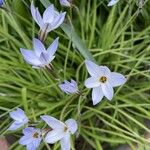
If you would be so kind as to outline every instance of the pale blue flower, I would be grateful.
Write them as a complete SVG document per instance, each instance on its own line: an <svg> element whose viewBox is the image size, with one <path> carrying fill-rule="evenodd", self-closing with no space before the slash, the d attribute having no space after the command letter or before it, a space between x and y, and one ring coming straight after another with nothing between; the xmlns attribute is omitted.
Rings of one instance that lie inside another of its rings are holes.
<svg viewBox="0 0 150 150"><path fill-rule="evenodd" d="M63 22L64 21L66 12L60 12L60 13L56 11L55 12L54 5L51 5L44 11L43 16L43 18L39 12L38 8L35 8L33 2L31 4L31 13L33 18L39 26L42 31L47 33L59 27Z"/></svg>
<svg viewBox="0 0 150 150"><path fill-rule="evenodd" d="M71 82L65 80L62 84L59 85L60 89L64 92L68 94L72 94L77 93L78 95L79 92L77 84L74 80L71 79Z"/></svg>
<svg viewBox="0 0 150 150"><path fill-rule="evenodd" d="M4 0L0 0L0 5L1 7L4 3Z"/></svg>
<svg viewBox="0 0 150 150"><path fill-rule="evenodd" d="M29 150L36 150L39 146L41 142L42 138L42 133L40 129L37 129L32 127L28 127L24 129L23 132L24 136L20 138L19 143L19 144L24 145L26 145L26 149Z"/></svg>
<svg viewBox="0 0 150 150"><path fill-rule="evenodd" d="M119 0L111 0L108 4L107 6L112 6L116 4Z"/></svg>
<svg viewBox="0 0 150 150"><path fill-rule="evenodd" d="M33 47L34 51L32 50L22 49L22 48L20 49L23 56L26 62L30 64L35 68L44 67L49 65L49 64L55 57L54 55L58 47L58 39L60 38L55 39L53 43L49 46L47 50L46 50L44 46L40 40L34 38L33 41Z"/></svg>
<svg viewBox="0 0 150 150"><path fill-rule="evenodd" d="M86 67L88 71L91 76L91 77L86 80L85 82L85 86L88 88L93 88L92 94L92 98L93 104L94 105L98 104L102 99L104 95L108 100L110 100L112 99L114 94L113 87L119 86L124 84L126 82L126 78L121 74L115 72L111 72L108 67L104 66L99 66L91 61L87 60L85 61Z"/></svg>
<svg viewBox="0 0 150 150"><path fill-rule="evenodd" d="M15 120L14 121L11 125L7 130L15 130L23 126L29 122L27 121L29 121L27 116L25 114L23 110L19 108L18 107L16 111L13 111L9 113L11 118Z"/></svg>
<svg viewBox="0 0 150 150"><path fill-rule="evenodd" d="M76 121L73 119L69 119L64 123L60 121L55 118L50 116L45 115L40 117L53 129L49 132L48 132L44 140L45 140L46 143L54 144L56 142L60 140L61 144L61 149L64 150L70 150L71 144L70 138L70 134L74 134L77 130L78 126Z"/></svg>
<svg viewBox="0 0 150 150"><path fill-rule="evenodd" d="M61 5L63 6L70 7L71 5L71 0L59 0Z"/></svg>

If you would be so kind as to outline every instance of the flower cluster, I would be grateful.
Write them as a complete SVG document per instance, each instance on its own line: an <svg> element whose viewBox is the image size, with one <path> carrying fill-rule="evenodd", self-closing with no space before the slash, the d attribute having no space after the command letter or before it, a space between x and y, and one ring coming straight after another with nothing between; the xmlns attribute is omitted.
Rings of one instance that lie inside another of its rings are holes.
<svg viewBox="0 0 150 150"><path fill-rule="evenodd" d="M64 123L51 116L45 115L39 117L50 127L46 128L38 128L31 126L28 118L22 109L18 108L16 110L10 113L10 117L15 120L8 129L12 131L18 129L22 128L24 127L23 131L23 135L19 141L19 143L26 146L27 150L36 150L39 146L42 140L47 143L52 144L60 140L62 150L70 150L71 144L70 139L70 135L75 133L78 127L77 122L73 119L69 119L66 121ZM30 50L22 48L20 50L24 58L24 60L34 68L38 69L42 68L51 69L52 64L51 63L54 58L55 58L55 54L57 50L59 42L58 36L46 50L44 43L49 32L53 31L60 26L63 22L65 18L66 12L59 12L55 10L54 5L50 5L44 12L42 17L38 9L34 5L32 1L31 6L31 13L33 18L40 28L39 38L33 38L33 50ZM126 82L126 78L122 74L115 72L111 72L107 66L99 66L93 62L89 60L85 60L85 64L88 72L91 76L85 80L84 85L88 88L92 88L92 97L93 105L97 104L101 101L104 96L109 100L112 100L114 93L113 87L122 85ZM78 87L77 82L72 79L71 78L71 82L66 80L58 85L61 90L67 94L76 94L80 95L81 92ZM71 7L71 0L60 0L60 4L64 6ZM115 4L118 0L113 0L107 5L111 6Z"/></svg>
<svg viewBox="0 0 150 150"><path fill-rule="evenodd" d="M42 129L31 127L30 126L28 122L30 121L22 109L18 108L17 109L17 110L10 113L10 117L14 119L14 121L10 127L6 130L10 130L12 131L20 128L24 126L28 126L23 129L23 137L20 138L19 143L23 145L26 145L27 150L36 150L36 148L38 148L43 138L45 143L53 144L58 141L60 140L61 142L61 146L62 150L70 150L70 135L75 133L77 130L77 122L73 119L69 119L64 123L60 121L53 117L46 115L41 116L41 119L46 122L46 124L50 127L47 129Z"/></svg>

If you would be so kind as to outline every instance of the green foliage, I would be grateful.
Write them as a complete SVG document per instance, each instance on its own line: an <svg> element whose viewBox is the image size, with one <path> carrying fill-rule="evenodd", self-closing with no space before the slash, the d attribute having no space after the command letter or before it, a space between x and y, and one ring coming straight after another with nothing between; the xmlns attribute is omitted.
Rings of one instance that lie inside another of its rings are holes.
<svg viewBox="0 0 150 150"><path fill-rule="evenodd" d="M62 27L49 34L45 44L47 46L51 43L54 38L60 36L59 48L56 57L52 63L55 70L58 74L60 81L56 80L52 73L44 69L39 70L33 69L30 65L26 64L19 50L21 48L32 48L32 37L38 37L38 28L32 19L30 12L26 5L30 5L29 1L25 3L19 0L14 0L13 6L8 0L5 6L8 11L0 10L0 135L8 136L10 133L5 131L12 122L9 116L9 112L13 110L17 107L22 107L32 121L38 121L40 115L44 114L48 114L60 119L65 120L71 117L77 120L79 124L79 128L76 143L76 149L84 150L88 148L99 150L114 150L118 144L129 144L133 150L138 146L140 150L149 149L149 143L148 139L144 138L145 133L149 133L150 129L145 124L145 120L149 120L150 116L150 69L149 71L150 63L150 1L146 1L141 10L139 9L136 0L130 0L126 2L123 0L113 7L107 7L105 0L89 0L75 1L76 7L68 8L63 8L68 12L65 23ZM104 99L95 107L92 106L91 95L91 91L84 87L84 82L88 75L87 71L84 64L84 59L94 59L100 65L107 65L112 71L116 71L126 75L128 80L125 85L115 90L115 95L112 101ZM78 82L82 95L67 95L60 91L58 84L65 79L69 80L72 78ZM42 144L39 149L46 148L56 150L60 149L58 143L53 146ZM21 150L24 148L16 141L11 147L12 150ZM44 7L39 0L37 4L43 10L49 3L49 0L42 0ZM21 135L19 131L12 134L18 139ZM60 7L59 3L55 2L56 9ZM72 150L75 150L74 144L72 144ZM72 143L75 143L75 139L72 138ZM52 3L55 1L50 1Z"/></svg>

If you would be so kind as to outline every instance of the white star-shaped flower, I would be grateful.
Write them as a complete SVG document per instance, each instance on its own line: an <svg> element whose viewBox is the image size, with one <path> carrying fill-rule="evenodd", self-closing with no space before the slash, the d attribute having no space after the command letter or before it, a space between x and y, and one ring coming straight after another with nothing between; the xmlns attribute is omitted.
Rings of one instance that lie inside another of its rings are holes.
<svg viewBox="0 0 150 150"><path fill-rule="evenodd" d="M42 140L42 133L40 129L35 128L31 127L28 127L24 129L23 132L24 135L20 138L19 143L19 144L24 145L26 145L26 149L29 150L36 150L39 146Z"/></svg>
<svg viewBox="0 0 150 150"><path fill-rule="evenodd" d="M108 100L110 100L112 99L114 94L113 87L119 86L124 84L126 82L126 78L121 74L116 72L111 72L108 67L104 66L99 66L91 61L87 60L85 61L86 67L88 71L91 76L91 77L86 80L85 82L85 86L88 88L93 88L92 94L92 98L93 104L94 105L98 104L102 99L104 95Z"/></svg>
<svg viewBox="0 0 150 150"><path fill-rule="evenodd" d="M73 119L69 119L64 123L60 121L55 118L50 116L45 115L40 117L53 129L49 132L48 132L44 140L45 140L46 143L54 144L56 142L60 140L61 144L61 149L64 150L70 150L71 145L70 138L70 134L74 134L77 130L77 122Z"/></svg>

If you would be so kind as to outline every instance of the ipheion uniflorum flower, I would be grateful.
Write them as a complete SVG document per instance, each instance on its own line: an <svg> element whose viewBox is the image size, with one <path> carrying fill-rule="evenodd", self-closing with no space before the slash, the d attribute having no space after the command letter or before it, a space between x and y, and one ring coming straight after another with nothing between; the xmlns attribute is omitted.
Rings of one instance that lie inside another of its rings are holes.
<svg viewBox="0 0 150 150"><path fill-rule="evenodd" d="M121 74L116 72L111 72L108 67L104 66L99 66L91 61L87 60L85 61L86 67L88 71L91 76L91 77L86 80L85 82L85 86L88 88L93 88L92 93L92 97L93 105L95 105L99 103L102 99L104 95L108 100L111 100L113 98L114 92L113 87L119 86L124 84L126 82L126 78Z"/></svg>
<svg viewBox="0 0 150 150"><path fill-rule="evenodd" d="M44 11L43 16L43 18L41 15L38 9L39 8L35 8L32 0L31 7L31 13L33 18L38 25L39 25L41 31L42 30L45 34L45 32L47 33L59 27L63 22L64 21L66 12L60 12L60 13L56 11L53 4L48 6L46 10Z"/></svg>
<svg viewBox="0 0 150 150"><path fill-rule="evenodd" d="M20 50L26 62L30 64L35 68L45 67L49 65L51 61L55 58L55 55L54 55L58 47L58 39L60 38L56 38L53 42L48 48L47 51L45 48L42 42L38 39L34 38L33 41L33 49L35 50L29 50L21 48Z"/></svg>
<svg viewBox="0 0 150 150"><path fill-rule="evenodd" d="M64 92L68 94L76 94L74 93L79 94L80 93L78 89L78 85L77 85L76 81L75 81L71 79L71 82L70 82L66 80L62 83L60 84L59 85L60 89Z"/></svg>
<svg viewBox="0 0 150 150"><path fill-rule="evenodd" d="M12 131L20 128L27 124L29 120L28 119L28 118L23 110L19 108L16 109L16 110L9 113L11 118L15 121L11 124L11 126L6 130L11 130Z"/></svg>
<svg viewBox="0 0 150 150"><path fill-rule="evenodd" d="M43 119L52 129L53 130L49 131L45 137L44 141L47 143L53 144L58 141L60 140L61 144L61 150L70 150L71 146L70 135L75 133L77 131L78 125L77 127L77 122L73 119L69 119L64 123L60 121L53 117L46 115L42 116L41 115L41 119Z"/></svg>
<svg viewBox="0 0 150 150"><path fill-rule="evenodd" d="M20 138L19 143L19 144L24 145L26 145L26 149L29 150L36 150L39 146L42 140L42 134L41 130L33 127L28 127L24 129L23 132L24 135Z"/></svg>

